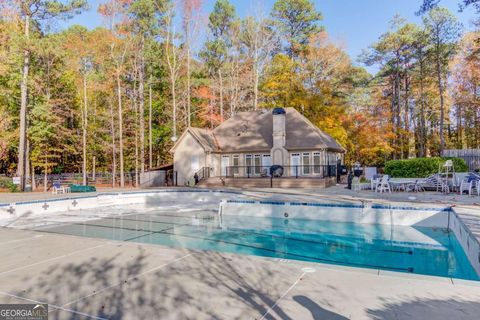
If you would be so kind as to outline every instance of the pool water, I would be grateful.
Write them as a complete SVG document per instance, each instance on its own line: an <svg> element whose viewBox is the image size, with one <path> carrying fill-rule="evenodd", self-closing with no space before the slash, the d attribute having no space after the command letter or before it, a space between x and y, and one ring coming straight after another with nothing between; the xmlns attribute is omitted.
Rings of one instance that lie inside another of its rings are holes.
<svg viewBox="0 0 480 320"><path fill-rule="evenodd" d="M208 250L306 261L350 266L474 280L480 280L471 265L454 235L446 229L436 228L360 224L310 220L225 216L219 220L215 212L172 214L159 212L157 213L127 215L64 225L45 227L37 230L64 234L162 245L199 250Z"/></svg>

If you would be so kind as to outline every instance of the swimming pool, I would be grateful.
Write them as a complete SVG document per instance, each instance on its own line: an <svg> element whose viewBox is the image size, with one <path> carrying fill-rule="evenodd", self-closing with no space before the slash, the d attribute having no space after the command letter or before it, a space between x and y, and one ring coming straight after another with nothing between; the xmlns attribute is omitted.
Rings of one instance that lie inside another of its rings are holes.
<svg viewBox="0 0 480 320"><path fill-rule="evenodd" d="M208 250L278 258L402 272L474 280L480 280L453 233L446 228L418 226L387 225L303 219L299 218L291 219L284 218L241 216L220 216L212 211L178 213L153 212L146 214L125 215L60 225L38 228L39 231L133 242L164 245L199 250Z"/></svg>

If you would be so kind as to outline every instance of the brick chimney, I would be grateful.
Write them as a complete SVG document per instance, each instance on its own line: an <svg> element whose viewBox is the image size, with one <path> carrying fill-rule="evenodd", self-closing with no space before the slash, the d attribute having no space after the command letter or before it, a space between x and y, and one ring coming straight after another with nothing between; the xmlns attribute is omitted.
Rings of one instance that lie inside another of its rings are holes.
<svg viewBox="0 0 480 320"><path fill-rule="evenodd" d="M285 149L286 145L286 113L285 109L281 108L274 108L272 112L273 122L273 133L272 131L273 139L273 147L271 151L271 155L274 165L286 165L288 160L288 151Z"/></svg>

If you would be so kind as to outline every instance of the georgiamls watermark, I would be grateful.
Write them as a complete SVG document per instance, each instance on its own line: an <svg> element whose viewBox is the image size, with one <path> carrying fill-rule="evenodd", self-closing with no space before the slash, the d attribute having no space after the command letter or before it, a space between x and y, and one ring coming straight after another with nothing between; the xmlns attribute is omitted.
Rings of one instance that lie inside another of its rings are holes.
<svg viewBox="0 0 480 320"><path fill-rule="evenodd" d="M48 320L48 304L0 304L0 320Z"/></svg>

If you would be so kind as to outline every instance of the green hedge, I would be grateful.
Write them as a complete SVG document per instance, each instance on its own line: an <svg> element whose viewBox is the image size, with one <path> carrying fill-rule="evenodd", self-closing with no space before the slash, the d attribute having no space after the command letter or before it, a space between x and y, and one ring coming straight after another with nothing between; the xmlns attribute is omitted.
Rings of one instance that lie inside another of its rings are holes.
<svg viewBox="0 0 480 320"><path fill-rule="evenodd" d="M9 190L11 192L17 192L19 191L17 185L13 184L12 179L13 178L1 177L0 180L0 188L4 188Z"/></svg>
<svg viewBox="0 0 480 320"><path fill-rule="evenodd" d="M392 177L412 178L421 177L425 177L432 174L438 173L439 165L443 165L445 161L450 159L453 160L454 166L456 172L467 172L468 168L464 160L460 158L451 158L434 157L430 158L416 158L404 160L393 160L386 163L384 172Z"/></svg>

